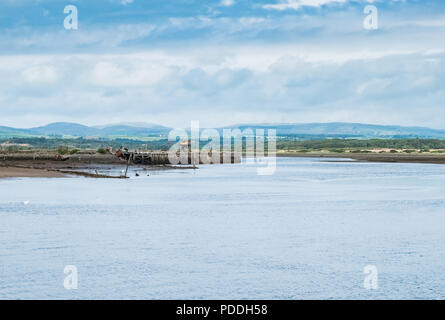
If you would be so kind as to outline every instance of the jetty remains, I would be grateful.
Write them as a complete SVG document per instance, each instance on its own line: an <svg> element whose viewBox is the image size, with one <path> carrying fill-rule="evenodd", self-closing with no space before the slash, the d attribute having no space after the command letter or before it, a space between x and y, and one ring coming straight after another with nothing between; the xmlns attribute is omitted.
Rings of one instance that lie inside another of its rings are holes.
<svg viewBox="0 0 445 320"><path fill-rule="evenodd" d="M180 164L183 165L193 165L204 164L241 163L242 159L241 154L232 152L231 153L223 152L210 152L204 159L199 152L189 151L185 154L178 151L176 157L181 159ZM178 164L176 163L171 163L169 156L169 152L163 151L130 151L127 149L120 149L115 152L115 156L131 164L154 165L163 165Z"/></svg>
<svg viewBox="0 0 445 320"><path fill-rule="evenodd" d="M118 165L124 163L131 165L177 165L181 167L188 165L196 166L200 164L241 163L242 159L241 154L233 152L210 152L205 158L198 152L178 152L176 157L180 158L180 163L171 163L168 151L145 151L135 150L131 151L125 148L119 149L116 151L107 148L107 152L102 154L92 150L81 151L75 154L69 154L61 155L54 151L27 151L8 153L4 153L0 152L0 166L5 166L9 165L16 166L22 165L27 166L31 165L39 168L70 169L77 168L78 166L111 165Z"/></svg>

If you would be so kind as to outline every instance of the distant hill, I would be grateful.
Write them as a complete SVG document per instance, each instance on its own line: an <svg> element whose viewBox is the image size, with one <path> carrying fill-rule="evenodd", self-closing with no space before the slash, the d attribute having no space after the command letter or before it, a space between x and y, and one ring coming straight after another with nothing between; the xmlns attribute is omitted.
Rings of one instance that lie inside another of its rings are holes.
<svg viewBox="0 0 445 320"><path fill-rule="evenodd" d="M241 131L247 128L256 129L277 129L277 136L298 136L310 138L311 137L320 137L357 138L424 138L445 139L445 130L439 130L422 127L412 127L394 126L351 123L336 122L334 123L318 123L296 124L243 124L226 127L227 128L239 128Z"/></svg>
<svg viewBox="0 0 445 320"><path fill-rule="evenodd" d="M106 136L126 136L131 137L159 135L167 135L171 130L171 129L163 126L154 124L138 123L129 123L127 124L118 124L103 126L100 130L101 135Z"/></svg>
<svg viewBox="0 0 445 320"><path fill-rule="evenodd" d="M248 128L253 129L277 129L277 136L285 136L303 139L349 138L418 138L445 139L445 130L440 130L422 127L408 127L336 122L337 123L277 124L243 124L219 128L220 132L224 129L233 129L237 128L243 130ZM166 136L170 132L170 128L155 124L143 123L124 123L99 126L87 126L75 123L59 122L44 126L27 129L22 129L0 126L0 136L4 137L15 136L59 136L92 137L110 138L117 137L129 137Z"/></svg>
<svg viewBox="0 0 445 320"><path fill-rule="evenodd" d="M127 137L142 137L158 135L167 135L171 129L169 128L154 124L138 124L135 126L123 124L119 124L91 127L75 123L57 122L44 126L26 129L18 129L4 126L0 126L0 136L63 136L86 137L114 137L118 136Z"/></svg>
<svg viewBox="0 0 445 320"><path fill-rule="evenodd" d="M0 126L0 134L7 134L22 133L23 129L18 129L4 126Z"/></svg>
<svg viewBox="0 0 445 320"><path fill-rule="evenodd" d="M42 135L46 136L51 135L60 135L83 136L95 136L100 135L100 130L95 128L90 127L75 123L57 122L59 123L53 123L45 126L33 128L27 130L30 134L35 135Z"/></svg>

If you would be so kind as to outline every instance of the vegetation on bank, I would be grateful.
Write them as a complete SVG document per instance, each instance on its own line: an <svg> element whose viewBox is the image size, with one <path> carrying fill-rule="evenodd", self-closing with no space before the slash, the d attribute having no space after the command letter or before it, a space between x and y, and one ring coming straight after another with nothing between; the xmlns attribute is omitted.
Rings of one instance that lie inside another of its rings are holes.
<svg viewBox="0 0 445 320"><path fill-rule="evenodd" d="M403 153L426 152L445 153L445 140L427 139L371 139L367 140L357 139L327 139L325 140L315 140L295 141L281 140L277 141L277 150L292 152L297 152L326 151L334 153L342 153L347 152L356 153L379 152L387 152L392 153L405 152Z"/></svg>
<svg viewBox="0 0 445 320"><path fill-rule="evenodd" d="M276 144L278 152L291 153L325 152L336 153L367 153L371 152L392 153L422 153L426 152L437 153L445 153L445 140L427 139L337 139L309 140L291 140L278 137ZM10 152L32 150L52 150L64 155L72 155L86 150L99 153L106 153L106 147L117 149L123 146L132 150L136 149L145 150L169 150L173 143L166 139L152 140L153 141L130 139L95 139L75 138L65 139L59 138L27 137L17 138L0 139L0 151L5 152ZM203 146L207 142L201 142ZM267 151L267 141L265 148Z"/></svg>
<svg viewBox="0 0 445 320"><path fill-rule="evenodd" d="M132 149L155 150L168 150L172 144L165 140L159 140L147 141L128 139L96 139L74 138L67 139L61 138L42 138L44 137L34 138L27 137L25 138L20 138L0 139L0 150L8 152L32 150L40 149L43 150L53 150L63 155L74 154L82 151L83 150L92 150L104 154L107 147L117 149L123 146Z"/></svg>

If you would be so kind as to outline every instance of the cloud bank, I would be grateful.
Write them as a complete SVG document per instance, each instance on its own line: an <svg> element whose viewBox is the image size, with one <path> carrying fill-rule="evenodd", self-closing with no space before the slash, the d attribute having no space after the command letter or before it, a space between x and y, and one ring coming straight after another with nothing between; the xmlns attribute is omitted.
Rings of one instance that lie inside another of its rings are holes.
<svg viewBox="0 0 445 320"><path fill-rule="evenodd" d="M170 126L187 126L190 120L200 120L203 126L219 126L242 122L310 122L343 121L426 126L445 128L444 108L445 94L443 87L445 66L443 3L432 1L420 3L404 1L376 2L380 13L380 29L375 31L363 30L363 1L288 1L279 3L300 5L299 10L271 10L263 8L272 1L264 1L260 5L249 1L225 2L218 1L204 7L201 2L191 12L187 1L177 1L175 9L163 7L168 1L152 6L144 6L143 2L135 1L124 6L118 0L109 2L123 9L96 9L97 20L91 19L83 9L94 4L79 0L79 29L74 32L63 29L63 6L57 9L52 1L38 1L29 11L43 13L35 23L24 11L22 22L10 22L6 16L0 19L0 109L2 113L1 125L29 127L55 121L76 121L88 124L138 121L155 122ZM10 3L0 8L0 13L22 9L20 3ZM141 11L151 18L140 17ZM304 11L314 7L318 12ZM48 17L42 20L44 9Z"/></svg>

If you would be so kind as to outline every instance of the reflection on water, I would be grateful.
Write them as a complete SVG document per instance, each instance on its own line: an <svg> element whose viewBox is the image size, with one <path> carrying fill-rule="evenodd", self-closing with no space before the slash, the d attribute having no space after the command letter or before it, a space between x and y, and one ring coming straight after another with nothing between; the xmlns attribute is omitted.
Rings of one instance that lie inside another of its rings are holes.
<svg viewBox="0 0 445 320"><path fill-rule="evenodd" d="M202 166L197 170L138 171L138 178L132 170L128 180L109 180L81 178L0 180L0 298L73 298L200 299L246 298L259 299L342 298L444 298L445 279L442 275L445 265L445 165L322 162L317 159L279 158L275 176L256 176L256 168L243 165ZM65 265L75 265L80 273L78 290L67 291L63 286ZM378 290L366 290L363 286L364 276L363 267L374 264L378 269Z"/></svg>

